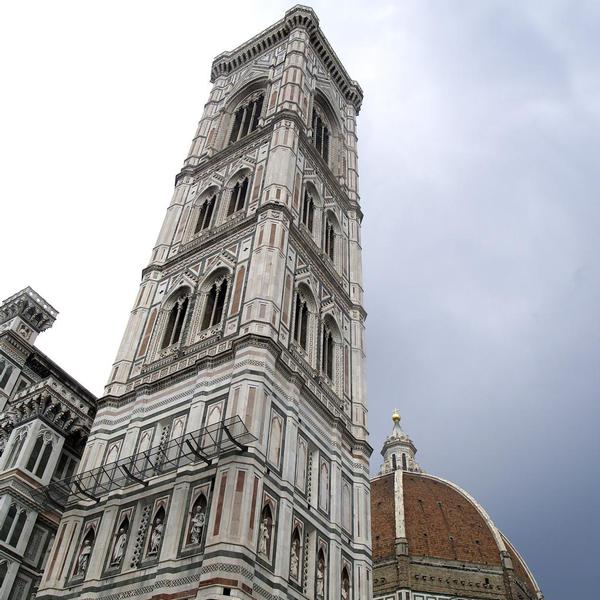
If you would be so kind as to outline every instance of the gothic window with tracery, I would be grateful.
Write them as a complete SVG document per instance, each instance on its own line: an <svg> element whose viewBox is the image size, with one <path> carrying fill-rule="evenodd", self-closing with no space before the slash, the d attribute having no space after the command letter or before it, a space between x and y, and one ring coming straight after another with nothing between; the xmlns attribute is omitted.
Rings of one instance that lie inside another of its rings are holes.
<svg viewBox="0 0 600 600"><path fill-rule="evenodd" d="M228 285L226 277L220 281L214 283L211 287L207 295L201 329L204 330L219 324L222 320Z"/></svg>
<svg viewBox="0 0 600 600"><path fill-rule="evenodd" d="M315 109L313 109L312 121L313 141L317 150L326 162L328 162L329 156L329 142L330 134L327 126L320 113Z"/></svg>
<svg viewBox="0 0 600 600"><path fill-rule="evenodd" d="M198 219L196 224L195 233L196 234L210 226L216 202L216 193L209 198L204 201L200 208Z"/></svg>
<svg viewBox="0 0 600 600"><path fill-rule="evenodd" d="M0 589L2 588L8 569L8 563L5 559L4 561L0 562Z"/></svg>
<svg viewBox="0 0 600 600"><path fill-rule="evenodd" d="M305 350L307 349L308 314L309 312L306 300L297 291L296 295L295 318L293 336L294 340Z"/></svg>
<svg viewBox="0 0 600 600"><path fill-rule="evenodd" d="M0 357L0 389L4 389L8 382L13 372L13 366L8 363L4 359Z"/></svg>
<svg viewBox="0 0 600 600"><path fill-rule="evenodd" d="M227 217L243 209L245 206L249 185L249 177L244 177L243 179L237 182L231 191L230 200L228 208Z"/></svg>
<svg viewBox="0 0 600 600"><path fill-rule="evenodd" d="M257 129L262 110L264 98L262 93L257 96L252 97L250 100L236 110L233 117L233 124L230 137L230 143L236 142Z"/></svg>
<svg viewBox="0 0 600 600"><path fill-rule="evenodd" d="M328 217L325 222L324 239L324 250L326 255L333 261L335 260L335 229L333 224Z"/></svg>
<svg viewBox="0 0 600 600"><path fill-rule="evenodd" d="M4 522L0 531L0 540L5 542L11 546L17 547L24 527L27 519L27 511L23 508L14 503L9 508Z"/></svg>
<svg viewBox="0 0 600 600"><path fill-rule="evenodd" d="M329 379L333 379L333 370L334 344L333 333L325 322L322 329L322 342L321 365L321 370Z"/></svg>
<svg viewBox="0 0 600 600"><path fill-rule="evenodd" d="M312 195L306 189L305 191L301 214L301 222L306 226L308 230L312 233L313 229L314 215L314 203Z"/></svg>
<svg viewBox="0 0 600 600"><path fill-rule="evenodd" d="M161 350L176 343L180 340L183 327L189 303L189 299L188 296L183 296L177 299L169 311L166 327L161 346Z"/></svg>
<svg viewBox="0 0 600 600"><path fill-rule="evenodd" d="M38 477L42 478L52 452L53 448L52 438L47 434L42 433L37 438L33 449L26 466L26 469Z"/></svg>
<svg viewBox="0 0 600 600"><path fill-rule="evenodd" d="M17 462L24 445L28 432L27 428L25 427L20 430L15 430L11 449L9 454L5 465L5 469L9 469L13 467Z"/></svg>

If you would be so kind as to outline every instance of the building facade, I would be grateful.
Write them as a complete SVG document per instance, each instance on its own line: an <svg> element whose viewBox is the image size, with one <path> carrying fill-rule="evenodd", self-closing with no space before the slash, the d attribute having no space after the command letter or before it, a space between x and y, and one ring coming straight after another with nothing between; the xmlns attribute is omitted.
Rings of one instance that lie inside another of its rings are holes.
<svg viewBox="0 0 600 600"><path fill-rule="evenodd" d="M385 441L382 453L384 460L378 476L371 480L373 559L373 592L375 600L542 600L543 596L532 574L522 558L506 537L500 532L484 509L465 491L451 482L424 473L415 460L416 447L400 426L400 416L397 411L393 415L394 427L392 433Z"/></svg>
<svg viewBox="0 0 600 600"><path fill-rule="evenodd" d="M96 398L35 346L37 335L52 326L59 313L31 288L26 288L4 301L0 308L0 599L27 600L35 595L64 506L50 501L40 492L51 482L69 477L76 469L95 414Z"/></svg>
<svg viewBox="0 0 600 600"><path fill-rule="evenodd" d="M184 165L176 178L175 191L147 267L77 474L47 487L47 495L67 504L37 598L256 598L365 599L371 596L369 447L363 373L364 319L360 235L362 215L358 190L356 121L363 91L350 77L327 41L312 10L298 5L272 26L239 47L216 57L210 74L213 87Z"/></svg>

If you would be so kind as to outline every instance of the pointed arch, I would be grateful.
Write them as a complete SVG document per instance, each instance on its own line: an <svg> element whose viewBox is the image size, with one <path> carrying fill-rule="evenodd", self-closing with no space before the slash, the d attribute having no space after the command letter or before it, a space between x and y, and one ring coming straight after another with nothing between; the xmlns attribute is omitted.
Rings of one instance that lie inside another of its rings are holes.
<svg viewBox="0 0 600 600"><path fill-rule="evenodd" d="M227 144L234 143L257 129L266 107L265 99L267 83L267 77L261 77L245 84L237 91L232 94L230 100L225 108L222 126L223 131L227 131Z"/></svg>
<svg viewBox="0 0 600 600"><path fill-rule="evenodd" d="M161 350L180 342L189 307L191 293L192 291L189 286L183 285L174 290L163 303L163 316L164 328L161 345Z"/></svg>
<svg viewBox="0 0 600 600"><path fill-rule="evenodd" d="M191 508L190 513L188 529L186 541L187 545L197 545L201 544L207 520L207 510L208 502L204 493L200 492L194 501Z"/></svg>
<svg viewBox="0 0 600 600"><path fill-rule="evenodd" d="M341 576L341 600L350 600L350 577L348 567L347 565L344 565Z"/></svg>
<svg viewBox="0 0 600 600"><path fill-rule="evenodd" d="M242 167L236 171L226 184L225 191L227 200L227 217L228 217L243 210L246 206L250 195L251 183L251 170L247 167Z"/></svg>
<svg viewBox="0 0 600 600"><path fill-rule="evenodd" d="M220 324L223 318L226 313L225 309L228 298L229 287L230 287L231 272L227 269L223 267L219 267L205 278L201 286L202 302L201 302L203 309L200 324L200 331L205 330Z"/></svg>

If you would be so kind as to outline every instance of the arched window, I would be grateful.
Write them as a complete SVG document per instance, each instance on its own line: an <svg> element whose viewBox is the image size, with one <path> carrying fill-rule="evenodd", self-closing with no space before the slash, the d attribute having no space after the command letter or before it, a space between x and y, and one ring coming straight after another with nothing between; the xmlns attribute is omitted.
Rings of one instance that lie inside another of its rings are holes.
<svg viewBox="0 0 600 600"><path fill-rule="evenodd" d="M6 463L5 468L8 469L12 468L16 463L19 457L27 436L27 429L23 428L16 434L12 444L11 450Z"/></svg>
<svg viewBox="0 0 600 600"><path fill-rule="evenodd" d="M308 308L306 300L297 292L296 295L295 318L293 336L294 340L305 350L307 349Z"/></svg>
<svg viewBox="0 0 600 600"><path fill-rule="evenodd" d="M8 564L6 560L5 560L0 563L0 588L1 590L3 584L6 577L7 572L8 568Z"/></svg>
<svg viewBox="0 0 600 600"><path fill-rule="evenodd" d="M233 124L230 137L230 143L235 142L252 132L258 127L258 123L261 115L264 98L262 93L257 96L252 97L248 102L238 108L234 114L233 119Z"/></svg>
<svg viewBox="0 0 600 600"><path fill-rule="evenodd" d="M301 214L301 222L306 226L308 230L312 233L313 229L314 215L314 203L312 195L306 189L305 191Z"/></svg>
<svg viewBox="0 0 600 600"><path fill-rule="evenodd" d="M204 330L219 324L222 320L228 285L226 277L220 281L213 284L208 293L206 299L206 303L203 316L201 329Z"/></svg>
<svg viewBox="0 0 600 600"><path fill-rule="evenodd" d="M0 531L0 540L6 541L10 533L16 516L18 511L16 504L11 504L8 511L4 522Z"/></svg>
<svg viewBox="0 0 600 600"><path fill-rule="evenodd" d="M407 461L406 454L402 453L402 468L403 470L407 470Z"/></svg>
<svg viewBox="0 0 600 600"><path fill-rule="evenodd" d="M189 299L188 296L182 296L175 301L169 312L166 327L161 346L161 350L171 345L177 343L180 339L187 311L189 303Z"/></svg>
<svg viewBox="0 0 600 600"><path fill-rule="evenodd" d="M326 375L329 379L333 379L333 366L334 346L333 333L325 322L322 331L322 343L321 366L322 373Z"/></svg>
<svg viewBox="0 0 600 600"><path fill-rule="evenodd" d="M313 109L312 123L313 135L313 141L317 150L326 162L328 162L329 156L329 130L323 119L317 110Z"/></svg>
<svg viewBox="0 0 600 600"><path fill-rule="evenodd" d="M53 449L52 439L46 434L40 434L36 440L35 444L26 466L26 469L40 478L42 478Z"/></svg>
<svg viewBox="0 0 600 600"><path fill-rule="evenodd" d="M27 519L27 513L23 508L19 513L19 515L14 526L8 544L14 547L17 547Z"/></svg>
<svg viewBox="0 0 600 600"><path fill-rule="evenodd" d="M333 261L335 260L335 229L333 224L329 218L326 218L325 222L324 237L324 250L326 255Z"/></svg>
<svg viewBox="0 0 600 600"><path fill-rule="evenodd" d="M248 177L246 177L237 182L231 191L230 200L228 208L227 217L243 209L245 205L248 191L249 183Z"/></svg>
<svg viewBox="0 0 600 600"><path fill-rule="evenodd" d="M350 579L348 571L345 566L342 571L341 586L341 600L350 600Z"/></svg>
<svg viewBox="0 0 600 600"><path fill-rule="evenodd" d="M397 459L396 454L392 454L392 466L393 470L397 470Z"/></svg>
<svg viewBox="0 0 600 600"><path fill-rule="evenodd" d="M203 230L208 228L210 225L216 202L216 193L209 198L206 199L201 206L197 223L196 222L195 234Z"/></svg>

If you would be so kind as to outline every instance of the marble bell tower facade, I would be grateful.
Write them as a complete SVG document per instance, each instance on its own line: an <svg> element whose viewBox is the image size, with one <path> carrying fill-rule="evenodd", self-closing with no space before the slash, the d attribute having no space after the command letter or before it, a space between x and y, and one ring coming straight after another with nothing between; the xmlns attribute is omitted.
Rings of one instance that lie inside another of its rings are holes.
<svg viewBox="0 0 600 600"><path fill-rule="evenodd" d="M356 120L362 100L362 89L350 77L323 34L313 9L296 5L284 18L236 49L216 56L211 70L212 89L147 267L77 474L46 489L46 501L66 505L37 598L117 599L252 598L366 599L371 597L369 446L363 370L364 319L360 232L362 215L358 191Z"/></svg>

